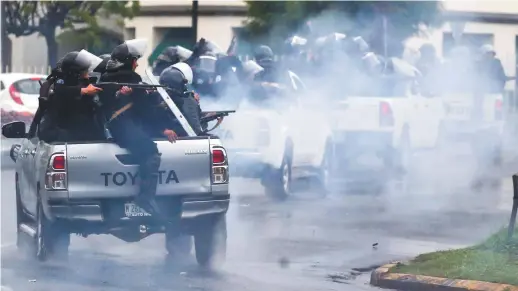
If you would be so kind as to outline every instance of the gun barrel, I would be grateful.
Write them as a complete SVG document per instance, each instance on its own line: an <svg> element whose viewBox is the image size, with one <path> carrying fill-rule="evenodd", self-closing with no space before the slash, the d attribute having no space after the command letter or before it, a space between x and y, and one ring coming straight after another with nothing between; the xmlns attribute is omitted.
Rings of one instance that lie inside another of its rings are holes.
<svg viewBox="0 0 518 291"><path fill-rule="evenodd" d="M107 82L101 82L94 85L97 87L101 87L118 86L122 87L124 86L132 88L137 88L148 89L160 87L165 88L167 88L167 86L163 85L142 84L127 83Z"/></svg>

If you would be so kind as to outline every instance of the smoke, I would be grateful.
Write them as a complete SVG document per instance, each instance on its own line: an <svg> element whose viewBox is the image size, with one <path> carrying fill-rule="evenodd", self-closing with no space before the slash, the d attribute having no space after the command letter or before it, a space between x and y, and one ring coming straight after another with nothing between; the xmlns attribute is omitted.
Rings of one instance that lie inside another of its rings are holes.
<svg viewBox="0 0 518 291"><path fill-rule="evenodd" d="M430 64L429 72L425 66L427 56L420 56L419 47L428 41L416 38L406 42L407 47L402 54L386 58L366 50L356 55L339 53L339 49L326 45L323 50L312 50L313 58L320 53L319 65L306 66L307 55L283 56L281 60L300 76L307 87L295 94L273 97L269 102L258 105L247 101L240 102L230 98L211 103L202 99L203 110L238 110L225 119L219 132L232 157L233 149L253 149L263 153L263 161L272 162L284 153L285 141L275 140L283 131L288 132L293 139L298 162L319 166L319 161L315 149L325 149L325 143L332 139L334 148L334 175L337 180L347 181L332 189L334 193L356 192L358 185L376 185L375 189L385 195L405 195L416 198L409 209L422 207L440 209L459 203L458 192L472 192L471 186L482 183L486 186L495 186L502 177L500 169L503 141L508 139L509 133L503 129L506 114L502 104L502 93L476 95L483 87L476 87L483 79L473 65L478 58L461 52L438 64ZM331 34L365 19L350 19L332 11L327 11L310 19L313 39ZM380 125L383 121L382 111L385 105L392 114L393 125ZM250 97L245 89L232 88L228 96ZM345 37L349 43L358 35L368 39L373 32L365 29L367 36L350 34ZM401 187L406 188L408 194L403 194ZM237 157L231 163L240 163Z"/></svg>

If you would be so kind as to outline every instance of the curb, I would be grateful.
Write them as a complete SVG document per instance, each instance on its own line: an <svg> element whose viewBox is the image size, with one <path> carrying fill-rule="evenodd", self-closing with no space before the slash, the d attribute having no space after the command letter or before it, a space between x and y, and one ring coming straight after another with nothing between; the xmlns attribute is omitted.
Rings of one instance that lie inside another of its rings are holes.
<svg viewBox="0 0 518 291"><path fill-rule="evenodd" d="M419 275L396 273L390 273L389 270L399 264L397 262L379 267L371 273L370 284L378 287L406 291L458 291L463 291L467 290L474 291L518 291L518 286L470 280L460 280Z"/></svg>

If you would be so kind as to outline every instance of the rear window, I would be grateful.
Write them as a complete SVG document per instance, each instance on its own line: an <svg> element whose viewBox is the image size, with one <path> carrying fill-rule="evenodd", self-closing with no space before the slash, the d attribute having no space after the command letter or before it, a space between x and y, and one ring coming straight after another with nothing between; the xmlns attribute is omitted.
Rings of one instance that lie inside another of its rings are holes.
<svg viewBox="0 0 518 291"><path fill-rule="evenodd" d="M38 95L39 93L40 85L38 81L40 79L26 79L15 82L14 85L17 90L18 91L23 94L27 94Z"/></svg>

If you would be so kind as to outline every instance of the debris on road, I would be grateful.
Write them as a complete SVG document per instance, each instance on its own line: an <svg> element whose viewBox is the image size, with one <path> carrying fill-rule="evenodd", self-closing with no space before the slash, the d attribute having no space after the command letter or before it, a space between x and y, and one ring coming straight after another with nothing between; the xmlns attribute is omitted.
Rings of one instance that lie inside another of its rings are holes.
<svg viewBox="0 0 518 291"><path fill-rule="evenodd" d="M328 277L332 281L337 283L341 283L350 284L347 281L353 280L360 274L356 272L343 273L345 272L340 272L338 273L328 274L327 278Z"/></svg>
<svg viewBox="0 0 518 291"><path fill-rule="evenodd" d="M290 263L289 259L285 257L281 257L278 261L279 264L281 268L288 268Z"/></svg>

